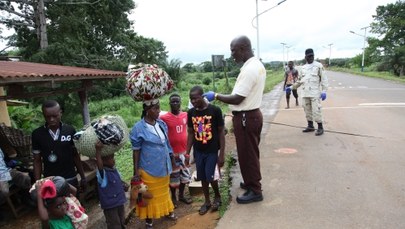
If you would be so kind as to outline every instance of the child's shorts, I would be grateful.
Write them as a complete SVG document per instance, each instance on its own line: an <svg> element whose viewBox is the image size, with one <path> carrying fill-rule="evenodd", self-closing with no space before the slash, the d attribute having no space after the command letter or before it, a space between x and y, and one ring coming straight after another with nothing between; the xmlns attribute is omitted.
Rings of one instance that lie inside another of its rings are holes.
<svg viewBox="0 0 405 229"><path fill-rule="evenodd" d="M179 165L179 169L175 170L174 169L170 175L170 187L172 188L176 188L181 184L179 183L187 184L191 182L191 176L189 168L185 166L185 158L184 154L180 153L175 155L175 162L178 167Z"/></svg>

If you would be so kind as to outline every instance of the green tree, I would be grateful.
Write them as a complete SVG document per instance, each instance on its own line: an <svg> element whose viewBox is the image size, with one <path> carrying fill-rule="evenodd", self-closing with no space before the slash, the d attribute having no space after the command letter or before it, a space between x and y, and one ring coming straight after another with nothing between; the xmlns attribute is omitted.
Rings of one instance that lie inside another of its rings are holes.
<svg viewBox="0 0 405 229"><path fill-rule="evenodd" d="M0 22L17 31L10 43L19 48L23 59L36 62L118 70L125 70L131 61L160 64L166 62L167 56L163 43L157 40L139 36L132 30L133 24L128 18L128 14L136 7L132 0L86 0L75 2L64 0L59 1L41 0L31 1L9 0L0 2L0 11L5 17L1 18ZM44 2L43 10L46 17L46 30L47 40L49 44L45 47L41 45L43 38L43 29L39 29L41 24L37 17L39 9L38 2Z"/></svg>
<svg viewBox="0 0 405 229"><path fill-rule="evenodd" d="M202 62L199 66L202 72L211 72L213 71L212 62L210 61L204 61L206 62Z"/></svg>
<svg viewBox="0 0 405 229"><path fill-rule="evenodd" d="M376 10L376 15L373 15L374 21L371 25L371 32L378 34L381 39L375 41L375 52L380 53L383 57L381 61L388 64L397 76L404 76L405 72L405 5L405 1L398 0L397 2L388 4L384 6L378 6Z"/></svg>
<svg viewBox="0 0 405 229"><path fill-rule="evenodd" d="M168 62L167 60L165 63L163 63L162 67L168 74L174 82L176 86L179 86L183 73L180 66L182 62L178 59L173 59Z"/></svg>
<svg viewBox="0 0 405 229"><path fill-rule="evenodd" d="M193 73L197 71L197 70L196 66L192 63L189 63L185 64L182 68L182 70L188 73Z"/></svg>

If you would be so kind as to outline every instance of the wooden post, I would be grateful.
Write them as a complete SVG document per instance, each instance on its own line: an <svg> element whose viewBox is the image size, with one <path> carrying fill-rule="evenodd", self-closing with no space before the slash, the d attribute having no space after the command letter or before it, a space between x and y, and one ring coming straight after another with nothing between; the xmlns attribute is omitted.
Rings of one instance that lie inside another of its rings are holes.
<svg viewBox="0 0 405 229"><path fill-rule="evenodd" d="M11 123L7 107L7 101L5 100L0 100L0 123L5 123L6 126L11 126ZM3 87L0 87L0 96L6 95L5 94Z"/></svg>
<svg viewBox="0 0 405 229"><path fill-rule="evenodd" d="M82 108L83 124L85 125L90 123L90 118L88 106L87 91L92 85L92 81L90 80L83 80L82 83L84 89L85 87L85 90L81 91L78 92Z"/></svg>

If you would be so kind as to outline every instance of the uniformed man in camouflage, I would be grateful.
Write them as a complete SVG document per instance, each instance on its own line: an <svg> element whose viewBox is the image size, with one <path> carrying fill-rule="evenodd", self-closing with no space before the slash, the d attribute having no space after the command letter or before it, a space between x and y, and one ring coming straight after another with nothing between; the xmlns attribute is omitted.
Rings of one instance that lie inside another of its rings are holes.
<svg viewBox="0 0 405 229"><path fill-rule="evenodd" d="M324 73L324 69L322 64L314 60L314 53L313 49L307 49L305 52L305 56L306 64L302 67L301 74L298 81L291 86L286 88L287 92L302 86L302 91L303 107L306 114L308 125L302 132L311 132L315 131L314 121L318 123L318 128L315 133L316 136L322 135L324 133L322 113L321 110L321 103L320 99L325 100L328 86L328 81L326 76Z"/></svg>

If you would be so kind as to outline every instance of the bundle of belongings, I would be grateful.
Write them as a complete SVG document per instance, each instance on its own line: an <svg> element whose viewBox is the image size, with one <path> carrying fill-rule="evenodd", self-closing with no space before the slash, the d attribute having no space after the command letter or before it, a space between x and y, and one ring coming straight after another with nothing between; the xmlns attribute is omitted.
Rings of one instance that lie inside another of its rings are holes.
<svg viewBox="0 0 405 229"><path fill-rule="evenodd" d="M156 65L146 64L141 63L136 65L129 67L126 79L127 80L126 89L129 94L136 101L143 101L148 100L157 99L161 97L169 92L173 89L174 85L173 81L167 73Z"/></svg>
<svg viewBox="0 0 405 229"><path fill-rule="evenodd" d="M129 136L129 132L126 124L124 120L120 116L116 115L105 115L93 121L89 124L84 126L82 130L78 132L74 135L73 140L78 152L89 157L95 157L96 150L95 149L95 145L97 141L101 141L105 145L101 152L101 156L107 156L113 154L119 150L128 142Z"/></svg>

